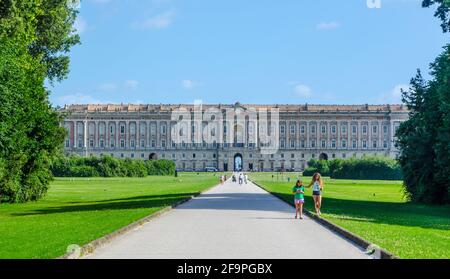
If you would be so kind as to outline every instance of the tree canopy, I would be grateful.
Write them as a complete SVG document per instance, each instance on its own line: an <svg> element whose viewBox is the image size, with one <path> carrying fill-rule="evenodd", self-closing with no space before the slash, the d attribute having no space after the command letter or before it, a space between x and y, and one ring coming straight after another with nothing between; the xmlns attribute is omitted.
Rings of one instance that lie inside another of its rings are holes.
<svg viewBox="0 0 450 279"><path fill-rule="evenodd" d="M59 153L65 134L64 128L60 127L61 118L52 108L48 98L49 92L44 85L46 80L59 81L65 78L69 71L69 58L67 54L72 46L79 42L79 36L73 32L73 24L77 13L76 6L72 2L65 0L0 0L0 104L0 172L0 202L21 202L38 199L46 193L51 176L49 165L52 158Z"/></svg>
<svg viewBox="0 0 450 279"><path fill-rule="evenodd" d="M445 32L450 32L450 0L423 0L422 5L422 6L427 8L436 4L437 8L435 13L435 17L439 18L441 21L441 27L444 33Z"/></svg>

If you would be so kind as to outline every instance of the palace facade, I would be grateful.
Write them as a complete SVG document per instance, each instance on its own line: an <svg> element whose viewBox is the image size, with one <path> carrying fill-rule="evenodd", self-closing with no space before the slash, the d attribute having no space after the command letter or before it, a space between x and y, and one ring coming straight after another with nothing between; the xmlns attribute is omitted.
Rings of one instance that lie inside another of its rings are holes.
<svg viewBox="0 0 450 279"><path fill-rule="evenodd" d="M248 105L238 103L230 105L202 105L199 110L197 105L69 105L60 110L66 115L63 124L68 133L65 143L65 151L69 154L77 154L81 156L95 156L110 155L118 158L153 159L166 159L175 161L178 171L202 171L209 167L216 168L221 171L230 171L237 169L247 171L273 171L277 170L300 171L305 169L310 159L326 159L371 156L395 157L397 152L394 145L395 133L401 122L408 118L408 109L401 105ZM261 113L254 112L269 111L267 118ZM267 132L269 140L262 137ZM204 131L196 134L199 129Z"/></svg>

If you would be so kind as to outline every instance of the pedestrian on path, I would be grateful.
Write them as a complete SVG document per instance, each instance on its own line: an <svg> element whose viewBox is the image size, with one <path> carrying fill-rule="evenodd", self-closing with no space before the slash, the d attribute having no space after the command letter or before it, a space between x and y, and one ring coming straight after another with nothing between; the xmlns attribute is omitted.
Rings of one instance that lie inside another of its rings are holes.
<svg viewBox="0 0 450 279"><path fill-rule="evenodd" d="M324 186L324 184L320 173L315 173L313 176L311 183L307 186L309 187L313 186L313 196L315 207L316 213L319 217L321 214L322 197L322 193Z"/></svg>
<svg viewBox="0 0 450 279"><path fill-rule="evenodd" d="M248 180L248 175L246 174L244 174L244 183L247 184Z"/></svg>
<svg viewBox="0 0 450 279"><path fill-rule="evenodd" d="M243 181L243 176L241 172L239 175L239 185L242 185Z"/></svg>
<svg viewBox="0 0 450 279"><path fill-rule="evenodd" d="M298 215L300 219L303 219L302 212L303 214L303 210L304 198L305 188L303 185L302 181L299 179L298 181L297 179L296 185L293 187L294 201L296 209L295 219L299 218L298 217Z"/></svg>
<svg viewBox="0 0 450 279"><path fill-rule="evenodd" d="M223 186L225 179L223 174L220 178L220 182Z"/></svg>

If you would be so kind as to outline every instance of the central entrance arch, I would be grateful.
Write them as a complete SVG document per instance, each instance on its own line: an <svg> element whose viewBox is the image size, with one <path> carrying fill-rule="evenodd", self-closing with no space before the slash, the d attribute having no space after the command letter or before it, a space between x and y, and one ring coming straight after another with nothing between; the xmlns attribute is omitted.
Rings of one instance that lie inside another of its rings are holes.
<svg viewBox="0 0 450 279"><path fill-rule="evenodd" d="M238 153L236 155L235 153L234 160L234 171L242 171L243 163L243 159L242 154Z"/></svg>

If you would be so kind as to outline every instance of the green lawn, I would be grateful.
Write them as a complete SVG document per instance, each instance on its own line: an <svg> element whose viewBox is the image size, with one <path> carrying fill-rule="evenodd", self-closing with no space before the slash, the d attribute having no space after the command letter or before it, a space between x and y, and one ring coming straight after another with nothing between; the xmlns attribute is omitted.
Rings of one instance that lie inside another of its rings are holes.
<svg viewBox="0 0 450 279"><path fill-rule="evenodd" d="M384 248L402 258L450 258L450 206L430 206L411 203L405 201L402 192L401 181L362 181L325 179L325 185L322 212L322 217ZM292 203L293 199L291 191L298 174L292 173L282 176L275 173L272 179L272 173L256 173L249 176L269 191ZM314 212L311 194L311 189L307 189L306 208ZM302 179L309 184L310 178ZM287 177L291 177L291 182L287 182Z"/></svg>
<svg viewBox="0 0 450 279"><path fill-rule="evenodd" d="M0 258L54 258L64 254L68 245L73 244L83 245L129 224L174 203L217 184L219 175L208 173L195 174L180 173L178 178L172 177L122 178L95 178L57 179L53 182L47 196L40 201L23 204L0 204Z"/></svg>

